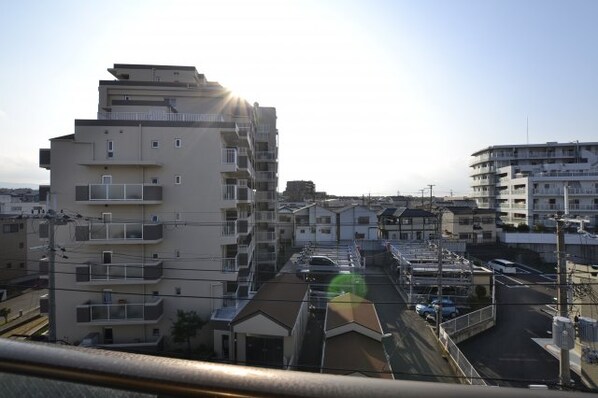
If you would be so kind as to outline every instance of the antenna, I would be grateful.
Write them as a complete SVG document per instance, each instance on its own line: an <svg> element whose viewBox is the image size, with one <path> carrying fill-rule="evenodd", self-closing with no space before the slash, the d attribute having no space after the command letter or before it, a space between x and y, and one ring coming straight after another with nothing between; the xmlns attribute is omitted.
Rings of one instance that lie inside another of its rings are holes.
<svg viewBox="0 0 598 398"><path fill-rule="evenodd" d="M529 120L527 114L526 117L526 144L529 145Z"/></svg>

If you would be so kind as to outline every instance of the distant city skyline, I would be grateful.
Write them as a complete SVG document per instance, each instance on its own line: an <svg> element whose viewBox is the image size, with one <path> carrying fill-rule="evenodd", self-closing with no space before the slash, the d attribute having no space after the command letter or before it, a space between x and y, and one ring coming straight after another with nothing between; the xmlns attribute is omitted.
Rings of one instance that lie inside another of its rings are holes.
<svg viewBox="0 0 598 398"><path fill-rule="evenodd" d="M593 40L598 36L596 1L382 1L226 1L119 2L111 0L91 3L60 1L49 3L12 2L4 4L0 26L4 62L0 66L0 134L0 181L31 186L49 183L49 172L38 168L38 148L50 146L48 139L74 132L74 119L96 118L98 80L113 79L105 69L116 63L144 63L194 66L211 81L217 81L250 101L277 108L280 148L279 191L283 191L288 180L313 180L317 190L336 195L420 195L419 190L434 183L434 196L469 194L470 154L491 145L582 141L596 141L598 126L598 51Z"/></svg>

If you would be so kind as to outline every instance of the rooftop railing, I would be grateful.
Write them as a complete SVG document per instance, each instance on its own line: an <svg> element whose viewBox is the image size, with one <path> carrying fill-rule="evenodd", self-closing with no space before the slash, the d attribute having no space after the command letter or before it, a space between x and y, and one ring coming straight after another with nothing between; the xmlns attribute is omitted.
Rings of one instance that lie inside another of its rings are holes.
<svg viewBox="0 0 598 398"><path fill-rule="evenodd" d="M39 343L29 343L3 339L0 351L0 372L20 375L12 378L10 383L3 385L3 395L14 396L19 391L27 391L21 383L25 383L29 386L35 385L42 389L49 387L50 382L63 382L63 396L74 392L77 388L97 386L113 389L152 394L152 396L163 396L260 397L318 397L327 398L336 397L351 398L364 396L414 398L444 398L453 397L470 398L482 396L486 398L513 397L545 397L582 398L588 395L580 392L517 389L505 387L494 388L456 384L377 379L364 377L354 377L250 367L140 355L121 352L68 347Z"/></svg>
<svg viewBox="0 0 598 398"><path fill-rule="evenodd" d="M224 116L220 114L203 114L181 113L148 112L98 112L97 116L98 120L124 120L143 121L147 120L152 121L192 122L224 122Z"/></svg>

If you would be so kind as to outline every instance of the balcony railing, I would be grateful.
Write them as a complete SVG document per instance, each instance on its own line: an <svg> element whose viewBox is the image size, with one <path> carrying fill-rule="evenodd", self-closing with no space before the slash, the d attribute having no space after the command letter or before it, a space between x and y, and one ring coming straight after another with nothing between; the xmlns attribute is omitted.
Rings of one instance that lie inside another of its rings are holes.
<svg viewBox="0 0 598 398"><path fill-rule="evenodd" d="M75 235L76 241L88 241L91 243L97 243L108 242L117 244L120 243L151 243L162 240L163 235L161 223L148 224L138 223L111 223L93 222L85 226L77 226L75 230Z"/></svg>
<svg viewBox="0 0 598 398"><path fill-rule="evenodd" d="M162 278L162 261L157 262L141 264L143 263L123 264L116 263L106 264L89 264L76 267L76 282L88 282L100 284L103 283L137 283L142 282L153 283Z"/></svg>
<svg viewBox="0 0 598 398"><path fill-rule="evenodd" d="M256 221L259 222L272 222L276 221L276 213L273 211L260 211L256 212Z"/></svg>
<svg viewBox="0 0 598 398"><path fill-rule="evenodd" d="M270 242L275 240L276 238L276 234L275 232L265 231L258 231L256 235L257 241L262 242Z"/></svg>
<svg viewBox="0 0 598 398"><path fill-rule="evenodd" d="M220 114L203 114L181 113L149 112L98 112L97 116L99 120L112 120L155 121L187 122L224 122L224 116Z"/></svg>
<svg viewBox="0 0 598 398"><path fill-rule="evenodd" d="M256 173L256 180L259 181L271 181L276 179L277 177L277 173L272 171L259 171L257 172Z"/></svg>
<svg viewBox="0 0 598 398"><path fill-rule="evenodd" d="M91 184L87 185L76 185L76 201L104 202L108 201L121 202L160 202L162 199L162 187L158 185L130 184Z"/></svg>
<svg viewBox="0 0 598 398"><path fill-rule="evenodd" d="M238 271L237 261L236 257L232 257L234 258L223 258L222 261L222 271L225 272L234 272Z"/></svg>
<svg viewBox="0 0 598 398"><path fill-rule="evenodd" d="M254 199L254 191L250 188L246 186L240 186L232 184L226 184L222 186L222 199L225 201L229 201L252 202Z"/></svg>
<svg viewBox="0 0 598 398"><path fill-rule="evenodd" d="M225 221L222 227L222 236L236 236L236 220L232 220L234 221Z"/></svg>
<svg viewBox="0 0 598 398"><path fill-rule="evenodd" d="M103 395L122 396L127 391L150 394L156 396L242 396L263 397L282 396L291 397L354 398L366 396L386 398L395 397L409 398L418 397L440 398L453 397L471 398L476 397L492 398L507 397L581 398L588 397L588 393L560 390L539 390L505 387L491 387L429 382L415 382L407 380L385 380L377 378L355 377L233 365L118 352L108 350L102 351L40 343L33 344L4 338L0 352L0 371L13 376L1 375L10 382L3 385L4 396L23 396L23 391L31 391L32 381L45 380L64 389L61 395L92 396L99 391L91 386L113 389L113 394L107 392Z"/></svg>
<svg viewBox="0 0 598 398"><path fill-rule="evenodd" d="M277 152L275 151L257 151L255 157L256 161L276 161L277 159Z"/></svg>
<svg viewBox="0 0 598 398"><path fill-rule="evenodd" d="M163 300L160 298L154 302L148 303L129 303L125 302L117 303L96 303L88 302L82 305L77 306L77 323L99 323L104 324L123 323L155 323L160 319L163 313Z"/></svg>

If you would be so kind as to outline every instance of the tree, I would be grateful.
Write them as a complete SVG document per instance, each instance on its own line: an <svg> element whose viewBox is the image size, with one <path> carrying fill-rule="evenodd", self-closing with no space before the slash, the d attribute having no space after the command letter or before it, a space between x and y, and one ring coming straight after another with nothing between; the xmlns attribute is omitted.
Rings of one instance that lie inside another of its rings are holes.
<svg viewBox="0 0 598 398"><path fill-rule="evenodd" d="M11 312L11 309L6 307L7 308L4 308L0 309L0 316L4 318L6 324L7 322L8 324L8 317Z"/></svg>
<svg viewBox="0 0 598 398"><path fill-rule="evenodd" d="M175 342L187 342L187 349L190 354L191 351L191 338L196 337L198 331L204 326L205 322L195 311L189 311L177 310L177 319L173 323L171 329L171 334Z"/></svg>

